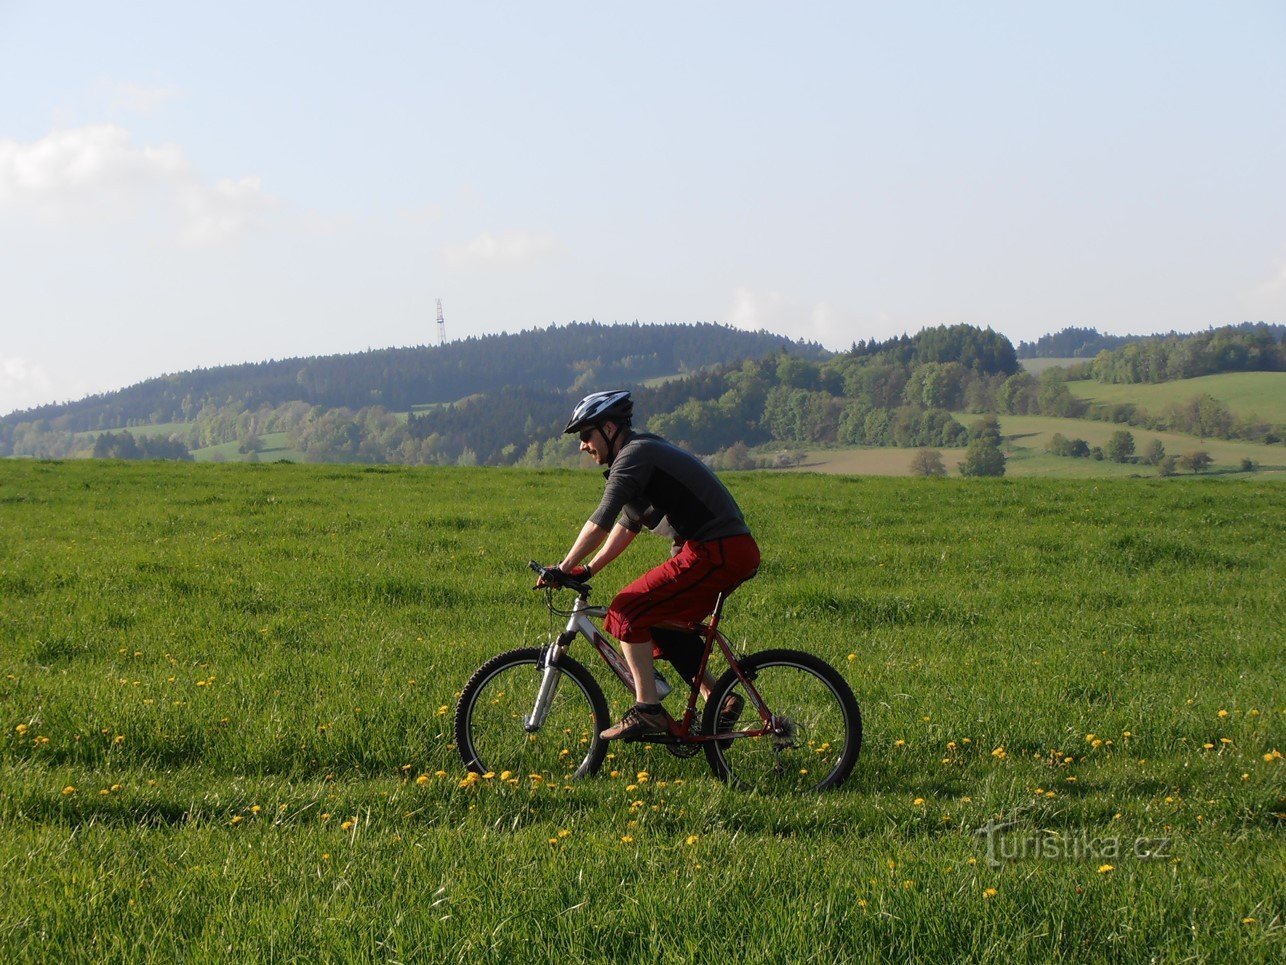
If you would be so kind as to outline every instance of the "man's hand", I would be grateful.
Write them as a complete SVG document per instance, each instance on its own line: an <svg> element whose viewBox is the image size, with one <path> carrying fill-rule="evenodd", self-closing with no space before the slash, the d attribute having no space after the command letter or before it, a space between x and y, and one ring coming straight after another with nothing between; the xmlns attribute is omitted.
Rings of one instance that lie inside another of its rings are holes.
<svg viewBox="0 0 1286 965"><path fill-rule="evenodd" d="M565 570L557 567L546 567L544 573L539 577L536 588L558 587L565 586L564 579L582 583L587 581L591 578L592 572L590 567L586 565L576 565Z"/></svg>

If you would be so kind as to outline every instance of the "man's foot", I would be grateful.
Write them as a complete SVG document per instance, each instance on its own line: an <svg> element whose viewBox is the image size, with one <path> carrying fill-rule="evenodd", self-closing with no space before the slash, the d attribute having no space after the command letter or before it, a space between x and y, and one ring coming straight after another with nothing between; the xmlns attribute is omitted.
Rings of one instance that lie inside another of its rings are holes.
<svg viewBox="0 0 1286 965"><path fill-rule="evenodd" d="M717 722L718 733L726 733L731 731L739 720L744 708L745 700L740 694L732 693L725 698L721 707Z"/></svg>
<svg viewBox="0 0 1286 965"><path fill-rule="evenodd" d="M636 703L623 717L620 722L601 732L600 737L605 740L627 739L655 733L665 732L668 727L667 714L658 706L654 711Z"/></svg>

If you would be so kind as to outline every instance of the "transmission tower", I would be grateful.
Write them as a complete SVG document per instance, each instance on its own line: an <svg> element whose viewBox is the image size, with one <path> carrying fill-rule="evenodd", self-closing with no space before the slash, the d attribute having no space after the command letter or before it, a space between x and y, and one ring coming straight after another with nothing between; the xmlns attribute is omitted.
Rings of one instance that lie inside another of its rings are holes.
<svg viewBox="0 0 1286 965"><path fill-rule="evenodd" d="M436 300L436 319L440 346L446 344L446 330L441 298Z"/></svg>

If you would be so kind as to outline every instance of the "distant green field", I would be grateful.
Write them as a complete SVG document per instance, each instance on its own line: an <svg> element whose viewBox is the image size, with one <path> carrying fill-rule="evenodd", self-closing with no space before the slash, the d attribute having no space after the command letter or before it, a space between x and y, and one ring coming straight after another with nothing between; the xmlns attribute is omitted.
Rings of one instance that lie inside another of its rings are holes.
<svg viewBox="0 0 1286 965"><path fill-rule="evenodd" d="M1110 384L1087 380L1067 383L1073 395L1096 402L1109 404L1127 402L1138 404L1153 412L1159 412L1170 403L1181 404L1198 395L1207 394L1224 403L1238 416L1254 416L1273 424L1286 424L1286 372L1243 372L1218 374L1191 379L1151 384Z"/></svg>
<svg viewBox="0 0 1286 965"><path fill-rule="evenodd" d="M1034 375L1038 375L1045 370L1055 367L1068 367L1093 360L1090 359L1070 357L1066 358L1052 358L1043 357L1022 359L1018 360L1024 370Z"/></svg>
<svg viewBox="0 0 1286 965"><path fill-rule="evenodd" d="M296 462L306 461L304 454L288 447L288 433L266 433L261 437L264 447L257 455L258 462L273 462L284 459ZM192 454L195 460L203 462L215 461L226 462L240 462L251 461L247 455L239 452L239 443L235 441L214 446L193 450Z"/></svg>
<svg viewBox="0 0 1286 965"><path fill-rule="evenodd" d="M602 491L597 472L0 460L0 866L0 953L6 961L812 961L1280 961L1286 912L1281 628L1286 620L1286 486L1266 481L889 480L761 473L727 475L765 550L761 574L733 597L725 626L737 645L804 647L841 666L863 704L867 742L851 781L836 794L783 800L725 789L704 766L640 744L618 746L601 777L573 783L555 772L464 781L449 722L456 695L472 669L493 653L546 638L551 626L523 562L559 557ZM667 552L662 540L645 537L595 582L599 600Z"/></svg>
<svg viewBox="0 0 1286 965"><path fill-rule="evenodd" d="M1013 477L1114 478L1156 474L1151 466L1055 456L1044 452L1056 432L1068 438L1081 438L1092 446L1104 446L1115 432L1124 428L1134 434L1136 451L1141 454L1153 438L1161 440L1168 454L1179 456L1200 450L1209 453L1214 462L1207 473L1231 473L1230 478L1250 479L1259 476L1286 473L1286 447L1236 441L1208 439L1204 441L1182 433L1156 432L1099 421L1037 416L1001 416L999 420L1008 458L1005 475ZM803 464L786 472L816 472L861 475L909 476L914 448L835 448L810 450ZM965 449L941 449L944 464L954 475ZM1250 459L1258 469L1253 474L1240 471L1242 459ZM956 414L966 425L980 417L968 414Z"/></svg>

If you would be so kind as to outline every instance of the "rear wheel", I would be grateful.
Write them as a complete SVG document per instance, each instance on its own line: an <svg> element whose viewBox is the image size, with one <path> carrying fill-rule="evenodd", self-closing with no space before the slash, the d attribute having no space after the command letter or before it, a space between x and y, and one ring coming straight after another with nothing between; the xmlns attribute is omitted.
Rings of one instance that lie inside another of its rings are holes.
<svg viewBox="0 0 1286 965"><path fill-rule="evenodd" d="M716 776L730 784L747 789L767 792L814 791L837 787L849 776L859 755L862 737L860 708L847 682L833 667L811 654L788 650L766 650L741 660L741 669L763 699L772 718L766 726L758 714L744 684L731 669L717 681L706 704L703 721L703 733L718 733L718 714L731 694L744 699L743 713L731 732L769 731L763 734L704 743L707 759Z"/></svg>
<svg viewBox="0 0 1286 965"><path fill-rule="evenodd" d="M607 743L598 736L611 722L602 690L584 666L563 654L559 662L557 684L545 720L538 730L529 732L525 726L533 711L543 676L541 666L542 648L515 649L494 657L476 671L464 687L456 709L455 730L458 751L467 769L481 774L510 772L515 776L541 775L545 780L579 778L596 773L606 755Z"/></svg>

